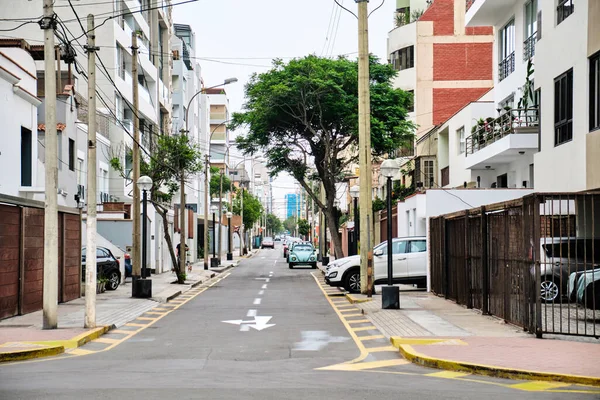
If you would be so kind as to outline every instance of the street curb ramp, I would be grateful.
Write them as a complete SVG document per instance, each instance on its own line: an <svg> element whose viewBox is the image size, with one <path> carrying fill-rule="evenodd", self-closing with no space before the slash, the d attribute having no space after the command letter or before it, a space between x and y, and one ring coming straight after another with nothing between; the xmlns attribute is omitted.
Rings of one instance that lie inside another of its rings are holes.
<svg viewBox="0 0 600 400"><path fill-rule="evenodd" d="M431 340L423 339L409 339L397 337L390 337L391 344L398 349L404 358L412 363L428 367L450 371L465 372L481 375L518 380L550 381L593 386L600 386L600 377L595 377L544 372L509 368L490 365L480 364L436 358L420 353L413 348L412 345L424 345L442 341L447 341L448 339L443 340L435 339Z"/></svg>
<svg viewBox="0 0 600 400"><path fill-rule="evenodd" d="M95 328L67 340L47 341L10 342L6 344L21 343L25 345L29 344L40 345L45 347L38 348L12 351L0 353L0 363L48 357L64 353L66 349L72 349L80 347L98 338L114 328L114 326L104 326Z"/></svg>

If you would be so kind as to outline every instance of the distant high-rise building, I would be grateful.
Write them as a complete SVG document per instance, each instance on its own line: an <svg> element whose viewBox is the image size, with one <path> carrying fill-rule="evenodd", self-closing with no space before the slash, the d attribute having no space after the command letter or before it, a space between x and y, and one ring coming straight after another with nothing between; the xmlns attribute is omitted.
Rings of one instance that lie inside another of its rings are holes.
<svg viewBox="0 0 600 400"><path fill-rule="evenodd" d="M286 209L286 218L288 218L299 215L298 214L298 195L295 193L289 193L285 195Z"/></svg>

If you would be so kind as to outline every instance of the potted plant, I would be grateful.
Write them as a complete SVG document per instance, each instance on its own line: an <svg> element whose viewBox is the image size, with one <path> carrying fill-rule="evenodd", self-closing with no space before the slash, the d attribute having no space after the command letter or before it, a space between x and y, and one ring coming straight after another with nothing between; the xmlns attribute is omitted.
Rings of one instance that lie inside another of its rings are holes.
<svg viewBox="0 0 600 400"><path fill-rule="evenodd" d="M107 278L101 275L99 275L97 281L97 293L101 293L105 292L106 288L106 284L107 284L108 280Z"/></svg>

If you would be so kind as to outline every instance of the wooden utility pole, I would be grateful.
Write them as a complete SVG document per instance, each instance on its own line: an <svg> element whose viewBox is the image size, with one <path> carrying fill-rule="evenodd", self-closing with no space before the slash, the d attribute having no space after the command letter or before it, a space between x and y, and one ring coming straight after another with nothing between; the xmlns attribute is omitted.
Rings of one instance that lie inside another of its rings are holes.
<svg viewBox="0 0 600 400"><path fill-rule="evenodd" d="M89 14L87 24L88 35L86 49L88 57L88 130L87 175L87 189L88 193L86 229L86 256L85 309L84 328L96 328L96 299L97 265L96 251L97 245L96 241L97 233L97 174L96 161L97 157L96 138L97 127L96 120L96 71L95 67L96 57L95 53L98 49L95 44L94 18L93 14Z"/></svg>
<svg viewBox="0 0 600 400"><path fill-rule="evenodd" d="M136 32L132 32L132 71L133 103L133 145L132 150L133 166L133 172L132 189L133 193L132 216L133 221L132 274L132 280L135 281L141 277L141 222L140 193L137 186L137 182L140 176L140 150L139 146L140 140L138 109L139 96L138 77L138 53L137 36ZM132 297L137 297L136 286L134 282L132 285Z"/></svg>
<svg viewBox="0 0 600 400"><path fill-rule="evenodd" d="M373 244L371 240L373 236L372 197L372 187L370 128L369 58L368 39L368 0L356 0L358 4L358 20L359 56L358 67L359 71L358 78L359 100L359 140L360 192L359 200L360 206L360 221L366 221L365 228L361 230L360 235L361 250L360 255L361 287L361 293L367 294L369 267L372 263L372 250Z"/></svg>
<svg viewBox="0 0 600 400"><path fill-rule="evenodd" d="M43 286L43 329L57 329L58 287L58 181L58 148L56 118L56 82L54 28L56 23L53 7L54 0L43 0L43 7L44 52L45 70L45 201L44 224L44 255Z"/></svg>

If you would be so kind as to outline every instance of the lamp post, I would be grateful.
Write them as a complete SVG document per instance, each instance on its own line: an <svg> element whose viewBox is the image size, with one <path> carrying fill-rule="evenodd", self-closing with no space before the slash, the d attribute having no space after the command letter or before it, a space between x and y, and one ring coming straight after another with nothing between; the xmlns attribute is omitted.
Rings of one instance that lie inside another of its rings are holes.
<svg viewBox="0 0 600 400"><path fill-rule="evenodd" d="M398 165L394 160L388 159L381 164L381 175L387 178L387 276L388 280L387 285L382 288L382 309L400 309L400 297L399 288L393 285L393 249L392 226L392 178L398 170Z"/></svg>
<svg viewBox="0 0 600 400"><path fill-rule="evenodd" d="M211 207L213 223L213 246L212 244L213 252L213 256L211 259L211 268L218 268L220 259L216 257L216 248L217 248L216 244L217 240L216 233L216 214L218 211L218 207L214 205Z"/></svg>
<svg viewBox="0 0 600 400"><path fill-rule="evenodd" d="M232 250L231 245L231 224L232 212L227 212L226 217L227 215L228 223L228 245L227 260L229 261L233 260Z"/></svg>
<svg viewBox="0 0 600 400"><path fill-rule="evenodd" d="M148 298L152 297L152 283L151 279L147 279L149 276L147 265L147 192L151 190L153 183L151 178L147 176L142 176L136 182L137 186L142 192L143 195L142 200L143 221L142 219L142 240L141 273L141 279L134 280L134 283L137 287L135 291L137 293L137 297L144 298Z"/></svg>
<svg viewBox="0 0 600 400"><path fill-rule="evenodd" d="M353 200L353 205L354 227L353 238L352 255L357 255L358 253L359 224L358 205L358 200L360 192L360 188L359 185L353 185L350 189L350 195Z"/></svg>

